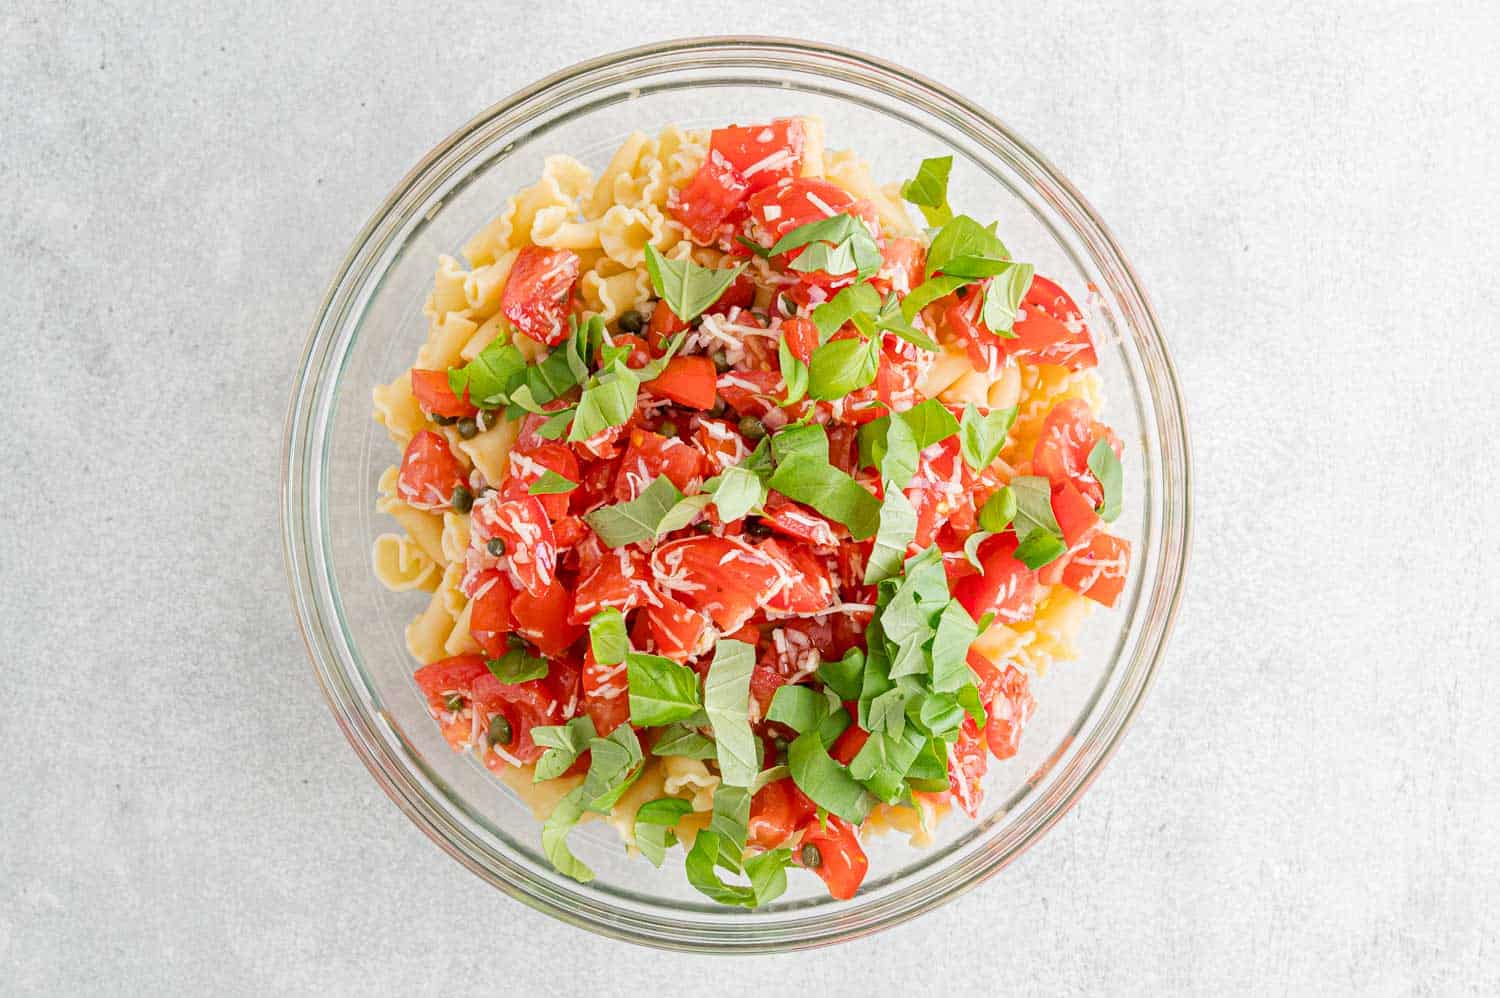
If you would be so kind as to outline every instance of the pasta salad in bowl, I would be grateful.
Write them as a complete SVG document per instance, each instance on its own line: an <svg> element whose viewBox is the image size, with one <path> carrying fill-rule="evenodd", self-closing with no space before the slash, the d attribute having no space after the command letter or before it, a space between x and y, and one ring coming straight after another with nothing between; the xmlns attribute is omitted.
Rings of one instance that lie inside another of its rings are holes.
<svg viewBox="0 0 1500 998"><path fill-rule="evenodd" d="M323 681L340 719L394 798L472 868L546 911L643 942L724 949L811 944L889 924L993 871L1076 798L1139 700L1174 606L1186 542L1185 443L1165 356L1160 386L1179 439L1166 448L1143 421L1131 342L1112 328L1120 309L1023 200L998 205L968 178L965 143L925 149L891 177L879 171L905 143L868 158L846 140L871 134L841 103L756 92L739 120L643 125L692 90L665 88L659 109L637 91L609 124L620 140L568 149L550 134L531 182L491 191L479 148L460 157L474 172L430 187L428 216L406 214L412 227L363 306L382 301L380 348L357 359L375 415L341 494L366 481L366 567L388 596L352 581L352 559L324 575L327 591L359 591L334 612L380 640L381 665ZM462 204L470 231L429 249L416 231ZM758 43L817 77L793 43ZM1115 665L1126 651L1146 659L1135 675ZM1118 384L1135 403L1116 411L1106 401ZM1156 335L1140 298L1141 333ZM744 43L718 43L731 62Z"/></svg>

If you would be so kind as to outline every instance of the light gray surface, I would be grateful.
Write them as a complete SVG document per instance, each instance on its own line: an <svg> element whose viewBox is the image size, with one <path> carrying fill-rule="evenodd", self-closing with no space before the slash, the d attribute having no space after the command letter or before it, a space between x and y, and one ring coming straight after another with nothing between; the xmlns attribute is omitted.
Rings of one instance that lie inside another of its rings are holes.
<svg viewBox="0 0 1500 998"><path fill-rule="evenodd" d="M5 305L0 390L11 412L0 481L0 632L7 650L0 733L0 993L615 993L673 982L672 993L869 992L903 982L923 993L1274 991L1493 993L1500 985L1500 806L1492 776L1500 742L1500 531L1495 524L1499 168L1500 17L1489 3L1241 4L1195 13L1192 4L915 5L851 25L828 4L710 15L703 4L501 4L297 5L276 13L27 3L0 7L0 299ZM1051 157L1108 219L1156 300L1189 397L1196 455L1196 544L1189 589L1161 678L1135 728L1091 792L1048 838L995 880L915 924L829 952L726 963L628 948L554 923L491 891L437 850L387 801L348 749L320 699L285 597L275 508L281 423L288 385L318 298L358 227L412 163L467 117L537 76L606 50L676 34L777 31L840 42L900 61L972 95Z"/></svg>

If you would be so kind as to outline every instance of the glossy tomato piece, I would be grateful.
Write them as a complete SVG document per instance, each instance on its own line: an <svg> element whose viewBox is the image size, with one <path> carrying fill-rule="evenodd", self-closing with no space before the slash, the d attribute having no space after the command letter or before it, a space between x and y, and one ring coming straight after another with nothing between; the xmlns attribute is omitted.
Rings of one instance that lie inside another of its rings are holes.
<svg viewBox="0 0 1500 998"><path fill-rule="evenodd" d="M415 672L414 679L429 703L429 707L436 711L444 711L449 697L457 695L471 700L474 680L488 673L484 655L471 654L446 658L424 666Z"/></svg>
<svg viewBox="0 0 1500 998"><path fill-rule="evenodd" d="M508 649L507 637L513 626L510 608L512 597L508 581L502 576L497 576L478 592L470 604L469 628L472 635L489 658L500 658Z"/></svg>
<svg viewBox="0 0 1500 998"><path fill-rule="evenodd" d="M1123 455L1123 447L1113 432L1104 424L1096 420L1087 402L1080 399L1067 399L1055 406L1047 415L1033 452L1033 467L1036 474L1045 476L1055 485L1071 482L1096 508L1103 500L1102 488L1088 466L1088 456L1100 439L1107 440L1117 456Z"/></svg>
<svg viewBox="0 0 1500 998"><path fill-rule="evenodd" d="M998 760L1014 757L1019 748L1023 730L1035 711L1036 703L1029 691L1029 683L1025 674L1012 665L1007 665L992 696L985 703L987 720L984 734L990 751Z"/></svg>
<svg viewBox="0 0 1500 998"><path fill-rule="evenodd" d="M580 258L568 249L552 249L531 245L520 251L508 275L502 297L501 310L520 333L549 346L559 345L568 335L567 319L572 292L580 272Z"/></svg>
<svg viewBox="0 0 1500 998"><path fill-rule="evenodd" d="M613 607L624 612L648 602L653 597L648 584L648 568L646 555L636 547L615 547L606 551L595 566L578 585L569 619L573 624L585 624L600 610Z"/></svg>
<svg viewBox="0 0 1500 998"><path fill-rule="evenodd" d="M632 429L614 486L615 500L628 501L637 497L658 477L665 475L683 493L696 492L703 482L703 455L694 447L676 438L671 438L643 429Z"/></svg>
<svg viewBox="0 0 1500 998"><path fill-rule="evenodd" d="M871 283L883 297L893 292L903 296L922 283L924 278L925 256L925 246L918 239L902 236L887 239L882 249L882 264L876 275L871 279Z"/></svg>
<svg viewBox="0 0 1500 998"><path fill-rule="evenodd" d="M695 241L705 245L715 243L736 217L750 189L747 179L723 156L711 151L687 185L669 195L668 210L672 216L686 228Z"/></svg>
<svg viewBox="0 0 1500 998"><path fill-rule="evenodd" d="M785 320L780 327L782 336L786 342L790 352L805 364L810 362L813 351L819 346L819 333L816 325L809 319L801 317L793 317Z"/></svg>
<svg viewBox="0 0 1500 998"><path fill-rule="evenodd" d="M1094 536L1087 547L1072 556L1063 570L1062 583L1082 595L1103 605L1112 607L1123 590L1128 574L1132 548L1128 541L1108 534L1101 533Z"/></svg>
<svg viewBox="0 0 1500 998"><path fill-rule="evenodd" d="M559 582L555 582L537 596L523 590L513 594L510 608L515 631L537 648L544 656L562 655L584 632L584 628L573 624L568 620L572 600L565 587Z"/></svg>
<svg viewBox="0 0 1500 998"><path fill-rule="evenodd" d="M584 710L593 721L599 736L606 736L629 719L629 703L626 664L622 662L610 665L602 665L596 661L590 649L585 657L582 675L582 687L584 699Z"/></svg>
<svg viewBox="0 0 1500 998"><path fill-rule="evenodd" d="M949 766L949 790L951 799L972 817L976 817L983 800L982 781L988 766L987 742L971 716L965 716L957 741L948 748Z"/></svg>
<svg viewBox="0 0 1500 998"><path fill-rule="evenodd" d="M747 828L750 842L764 849L773 849L782 845L798 830L816 816L816 806L796 785L789 776L769 783L753 796Z"/></svg>
<svg viewBox="0 0 1500 998"><path fill-rule="evenodd" d="M848 765L863 748L870 736L869 732L859 726L857 722L853 722L841 734L831 748L829 754L837 761L844 765ZM851 717L856 713L851 710Z"/></svg>
<svg viewBox="0 0 1500 998"><path fill-rule="evenodd" d="M497 713L504 715L510 725L512 734L510 742L491 746L500 762L509 763L507 756L524 764L536 761L544 751L531 737L533 727L554 724L561 720L561 709L545 680L532 680L517 684L506 684L487 672L474 681L473 690L476 707L485 713L485 728L490 717Z"/></svg>
<svg viewBox="0 0 1500 998"><path fill-rule="evenodd" d="M1081 311L1071 297L1059 285L1037 274L1023 300L1021 313L1012 327L1016 338L1003 341L1005 350L1011 356L1028 363L1062 365L1075 370L1097 366L1097 356Z"/></svg>
<svg viewBox="0 0 1500 998"><path fill-rule="evenodd" d="M680 663L684 663L705 653L713 646L714 632L704 615L666 594L653 594L652 601L647 603L645 613L657 652Z"/></svg>
<svg viewBox="0 0 1500 998"><path fill-rule="evenodd" d="M643 384L646 391L689 408L704 410L712 408L716 400L716 381L718 374L713 362L707 355L675 356L668 364L660 376Z"/></svg>
<svg viewBox="0 0 1500 998"><path fill-rule="evenodd" d="M735 425L726 420L703 417L693 432L694 443L705 458L706 474L716 475L728 468L739 464L750 454L751 449Z"/></svg>
<svg viewBox="0 0 1500 998"><path fill-rule="evenodd" d="M452 392L446 370L426 370L413 368L410 373L413 394L422 410L428 414L456 418L471 417L478 413L478 408L470 403L467 389L461 399Z"/></svg>
<svg viewBox="0 0 1500 998"><path fill-rule="evenodd" d="M817 866L809 866L826 884L831 896L839 900L848 900L854 896L868 871L868 860L862 848L855 830L849 823L834 815L827 815L825 822L814 819L805 824L801 848L793 854L799 864L808 866L807 860L815 849L818 860Z"/></svg>
<svg viewBox="0 0 1500 998"><path fill-rule="evenodd" d="M742 310L747 309L754 303L757 285L749 273L741 272L727 290L712 304L705 310L705 314L713 314L724 315L737 308ZM754 318L746 314L738 318L749 319Z"/></svg>
<svg viewBox="0 0 1500 998"><path fill-rule="evenodd" d="M838 534L830 521L809 508L773 492L765 504L761 522L781 535L817 546L832 547L838 543Z"/></svg>
<svg viewBox="0 0 1500 998"><path fill-rule="evenodd" d="M676 316L664 301L658 301L653 310L646 331L646 340L653 355L659 356L663 354L670 339L676 334L689 328L688 324Z"/></svg>
<svg viewBox="0 0 1500 998"><path fill-rule="evenodd" d="M750 239L769 249L784 235L802 225L848 211L856 200L840 186L826 180L796 177L781 180L752 195L748 202ZM789 260L798 255L794 252L787 255Z"/></svg>
<svg viewBox="0 0 1500 998"><path fill-rule="evenodd" d="M731 409L741 416L763 417L779 407L779 403L786 393L784 380L778 371L748 370L735 370L719 375L716 384L717 393Z"/></svg>
<svg viewBox="0 0 1500 998"><path fill-rule="evenodd" d="M782 118L763 125L733 126L713 130L710 137L710 153L717 153L744 178L751 192L759 191L781 180L797 176L801 169L805 135L804 122L799 118Z"/></svg>
<svg viewBox="0 0 1500 998"><path fill-rule="evenodd" d="M556 582L557 548L550 520L538 497L527 495L518 498L497 500L493 493L474 504L470 520L471 542L475 548L483 548L491 538L500 537L505 545L504 563L508 566L519 587L534 596L540 596Z"/></svg>
<svg viewBox="0 0 1500 998"><path fill-rule="evenodd" d="M782 569L770 557L738 538L706 535L670 541L656 548L651 557L651 566L657 591L671 595L710 617L722 632L734 631L742 627L783 584Z"/></svg>
<svg viewBox="0 0 1500 998"><path fill-rule="evenodd" d="M997 623L1014 623L1034 617L1038 592L1037 573L1013 556L1018 543L1012 531L987 538L978 548L978 557L985 570L981 574L963 577L953 586L953 595L976 622L988 613L994 613Z"/></svg>
<svg viewBox="0 0 1500 998"><path fill-rule="evenodd" d="M578 482L581 476L579 462L571 450L565 444L548 442L534 448L528 454L513 450L509 456L509 473L501 490L506 499L521 499L529 495L529 487L550 470L573 482ZM568 515L572 493L554 493L536 496L549 518L556 520Z"/></svg>
<svg viewBox="0 0 1500 998"><path fill-rule="evenodd" d="M415 434L403 454L397 484L397 494L400 499L415 508L427 510L440 510L449 508L454 489L468 481L463 467L453 453L446 438L432 431L423 430Z"/></svg>
<svg viewBox="0 0 1500 998"><path fill-rule="evenodd" d="M795 615L811 615L826 610L833 601L833 584L826 565L809 547L799 544L785 544L774 539L768 539L759 545L760 552L771 558L782 571L784 578L783 586L765 603L769 610Z"/></svg>

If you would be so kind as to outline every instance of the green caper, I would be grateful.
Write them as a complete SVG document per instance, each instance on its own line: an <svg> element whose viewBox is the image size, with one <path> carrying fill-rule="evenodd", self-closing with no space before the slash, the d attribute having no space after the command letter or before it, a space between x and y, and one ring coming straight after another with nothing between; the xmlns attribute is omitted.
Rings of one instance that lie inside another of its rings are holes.
<svg viewBox="0 0 1500 998"><path fill-rule="evenodd" d="M508 745L512 742L514 735L512 726L506 717L502 714L497 713L490 718L487 735L491 744L500 745Z"/></svg>
<svg viewBox="0 0 1500 998"><path fill-rule="evenodd" d="M821 853L816 845L809 843L802 846L800 857L802 865L810 869L816 869L822 865L822 858Z"/></svg>
<svg viewBox="0 0 1500 998"><path fill-rule="evenodd" d="M513 632L507 635L507 644L513 650L524 650L526 646L525 641L519 634Z"/></svg>
<svg viewBox="0 0 1500 998"><path fill-rule="evenodd" d="M474 503L474 495L467 486L461 484L454 487L450 500L450 504L454 510L460 513L469 513Z"/></svg>
<svg viewBox="0 0 1500 998"><path fill-rule="evenodd" d="M658 429L658 433L667 437L676 437L678 429L674 422L669 420L661 423Z"/></svg>
<svg viewBox="0 0 1500 998"><path fill-rule="evenodd" d="M445 700L445 707L448 711L453 712L462 709L465 701L463 694L455 693L449 695Z"/></svg>
<svg viewBox="0 0 1500 998"><path fill-rule="evenodd" d="M430 413L429 418L438 425L443 426L447 426L452 425L458 421L457 417L448 416L437 413Z"/></svg>
<svg viewBox="0 0 1500 998"><path fill-rule="evenodd" d="M647 319L638 311L633 309L625 312L618 318L618 326L621 331L631 334L639 333L644 327Z"/></svg>
<svg viewBox="0 0 1500 998"><path fill-rule="evenodd" d="M694 524L694 529L701 534L708 534L712 532L713 528L713 523L709 520L705 519Z"/></svg>
<svg viewBox="0 0 1500 998"><path fill-rule="evenodd" d="M488 430L499 424L504 414L504 409L482 409L480 415L482 418L482 429Z"/></svg>
<svg viewBox="0 0 1500 998"><path fill-rule="evenodd" d="M495 557L500 557L505 554L506 548L504 539L500 537L493 537L487 541L486 548L489 554Z"/></svg>
<svg viewBox="0 0 1500 998"><path fill-rule="evenodd" d="M476 419L472 417L465 417L458 420L457 425L457 430L461 438L465 439L469 439L475 436L479 431L478 425Z"/></svg>
<svg viewBox="0 0 1500 998"><path fill-rule="evenodd" d="M721 398L716 398L709 412L712 417L719 418L723 417L727 411L728 407L725 401Z"/></svg>
<svg viewBox="0 0 1500 998"><path fill-rule="evenodd" d="M753 538L762 539L770 536L772 532L770 527L765 524L759 517L751 516L745 518L744 527L745 534Z"/></svg>
<svg viewBox="0 0 1500 998"><path fill-rule="evenodd" d="M711 357L717 372L722 373L727 373L730 369L730 365L724 351L716 351Z"/></svg>
<svg viewBox="0 0 1500 998"><path fill-rule="evenodd" d="M740 433L749 440L757 441L766 436L766 428L761 420L753 416L745 416L739 421L738 428Z"/></svg>

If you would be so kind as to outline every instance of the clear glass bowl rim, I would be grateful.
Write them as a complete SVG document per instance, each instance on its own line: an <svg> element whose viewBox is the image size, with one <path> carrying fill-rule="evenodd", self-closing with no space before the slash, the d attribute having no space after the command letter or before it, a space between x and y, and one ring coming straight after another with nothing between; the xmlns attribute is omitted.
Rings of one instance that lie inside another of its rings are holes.
<svg viewBox="0 0 1500 998"><path fill-rule="evenodd" d="M280 506L284 556L292 602L317 679L340 728L383 790L426 835L475 874L531 907L602 935L665 949L733 953L801 949L856 938L908 920L961 894L994 875L1048 831L1083 794L1117 746L1155 677L1181 598L1191 539L1191 454L1182 392L1151 304L1109 230L1070 183L1044 158L985 110L938 83L881 59L825 43L785 38L725 36L673 40L615 52L559 71L491 106L447 137L405 176L359 233L320 305L301 358L285 425ZM470 832L451 817L376 735L376 722L349 685L334 636L342 624L328 620L332 575L313 539L323 528L322 490L306 471L328 411L318 411L319 387L330 364L339 365L354 341L338 342L349 302L403 222L402 206L421 202L449 171L461 166L479 134L507 117L510 129L559 103L627 78L624 74L682 69L766 69L781 66L879 89L947 122L1007 158L1066 220L1110 282L1150 386L1163 465L1161 555L1156 577L1143 586L1145 629L1138 641L1118 686L1067 775L1031 812L1025 834L1005 848L983 848L957 865L900 890L867 912L853 907L845 918L707 927L610 906L563 892L477 845Z"/></svg>

